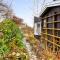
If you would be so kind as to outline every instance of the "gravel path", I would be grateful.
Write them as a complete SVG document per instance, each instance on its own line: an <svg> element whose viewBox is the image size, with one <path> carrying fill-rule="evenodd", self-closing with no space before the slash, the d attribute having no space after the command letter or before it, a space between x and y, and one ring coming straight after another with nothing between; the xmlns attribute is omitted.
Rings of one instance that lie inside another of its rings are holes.
<svg viewBox="0 0 60 60"><path fill-rule="evenodd" d="M38 60L36 55L35 54L32 50L32 47L31 47L29 42L26 41L26 39L24 39L24 43L28 52L30 59L31 60Z"/></svg>

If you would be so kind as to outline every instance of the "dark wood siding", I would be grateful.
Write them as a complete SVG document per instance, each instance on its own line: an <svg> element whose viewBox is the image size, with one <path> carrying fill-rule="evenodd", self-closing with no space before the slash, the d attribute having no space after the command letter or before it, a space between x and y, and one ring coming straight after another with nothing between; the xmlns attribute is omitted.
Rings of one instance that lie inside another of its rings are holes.
<svg viewBox="0 0 60 60"><path fill-rule="evenodd" d="M50 51L56 51L60 50L59 46L60 48L60 6L56 6L58 7L51 7L49 8L45 11L44 12L41 16L43 26L42 24L42 36L41 36L43 41L43 39L47 40L45 41L46 45L45 43L46 49L47 49ZM48 47L49 48L47 48L47 47ZM49 50L49 49L50 49L51 50Z"/></svg>

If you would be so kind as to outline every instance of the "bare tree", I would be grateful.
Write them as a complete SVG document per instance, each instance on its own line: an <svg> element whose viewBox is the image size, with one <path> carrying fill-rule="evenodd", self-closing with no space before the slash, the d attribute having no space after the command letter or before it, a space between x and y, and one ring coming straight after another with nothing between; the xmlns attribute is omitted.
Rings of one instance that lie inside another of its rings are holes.
<svg viewBox="0 0 60 60"><path fill-rule="evenodd" d="M3 0L0 0L1 3Z"/></svg>
<svg viewBox="0 0 60 60"><path fill-rule="evenodd" d="M0 0L0 19L1 17L4 18L11 18L12 16L12 10L9 6L8 4L7 6L7 4L2 1L4 0Z"/></svg>

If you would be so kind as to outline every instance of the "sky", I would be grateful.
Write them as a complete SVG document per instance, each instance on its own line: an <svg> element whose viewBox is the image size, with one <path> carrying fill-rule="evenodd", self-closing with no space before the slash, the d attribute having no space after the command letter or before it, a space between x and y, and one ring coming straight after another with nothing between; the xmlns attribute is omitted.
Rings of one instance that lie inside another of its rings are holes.
<svg viewBox="0 0 60 60"><path fill-rule="evenodd" d="M15 15L23 19L26 24L32 27L33 27L33 5L32 0L14 0L13 5L13 7Z"/></svg>
<svg viewBox="0 0 60 60"><path fill-rule="evenodd" d="M50 0L45 0L45 2L44 2L44 0L35 0L35 3L34 3L34 0L13 0L13 2L12 2L12 8L13 8L14 13L17 16L23 19L25 23L30 26L33 27L34 15L38 15L39 16L41 10L42 5L46 2L50 1ZM37 1L38 1L38 8L37 8ZM10 0L9 1L10 1ZM44 2L44 3L43 2Z"/></svg>
<svg viewBox="0 0 60 60"><path fill-rule="evenodd" d="M33 25L34 21L34 16L38 16L39 17L42 7L45 3L52 1L53 0L4 0L6 3L10 5L12 1L12 5L11 6L13 10L13 13L18 17L23 19L26 24L32 27L33 27L34 23ZM38 9L37 7L38 5ZM34 3L34 1L35 1L35 2Z"/></svg>

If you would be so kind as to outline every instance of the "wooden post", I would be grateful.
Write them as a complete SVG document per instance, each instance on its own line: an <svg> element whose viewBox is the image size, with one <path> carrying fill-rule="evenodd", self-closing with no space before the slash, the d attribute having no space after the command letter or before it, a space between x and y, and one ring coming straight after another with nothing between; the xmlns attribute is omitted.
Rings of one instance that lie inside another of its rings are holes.
<svg viewBox="0 0 60 60"><path fill-rule="evenodd" d="M46 28L47 28L47 17L46 19ZM46 41L46 51L47 49L47 40ZM47 34L47 30L48 29L46 29L46 35ZM47 39L47 35L46 36L46 40Z"/></svg>
<svg viewBox="0 0 60 60"><path fill-rule="evenodd" d="M53 14L53 41L55 44L55 39L54 34L55 36L54 29L55 28L54 25L55 16ZM53 43L53 52L55 52L55 45Z"/></svg>

